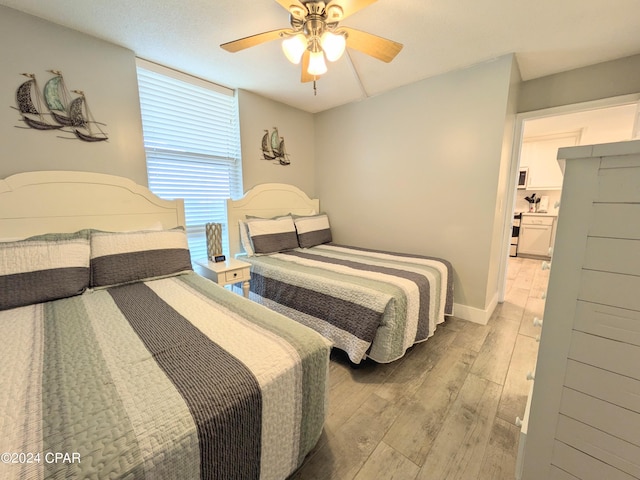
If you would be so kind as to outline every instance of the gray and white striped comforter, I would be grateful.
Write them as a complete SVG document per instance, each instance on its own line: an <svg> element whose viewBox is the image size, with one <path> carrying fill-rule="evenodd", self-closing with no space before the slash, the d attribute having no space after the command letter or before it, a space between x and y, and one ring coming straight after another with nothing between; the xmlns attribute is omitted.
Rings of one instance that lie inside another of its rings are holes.
<svg viewBox="0 0 640 480"><path fill-rule="evenodd" d="M313 331L192 274L101 290L66 299L0 311L0 452L30 455L2 457L0 475L2 479L74 478L221 479L284 479L297 468L319 437L323 428L329 348L328 342ZM53 461L56 453L69 454L68 461Z"/></svg>
<svg viewBox="0 0 640 480"><path fill-rule="evenodd" d="M453 315L453 279L451 263L443 259L378 251L332 244L325 244L306 249L298 249L266 256L256 256L245 258L252 264L251 283L251 299L314 329L333 342L334 346L347 352L351 361L357 364L367 356L380 363L391 362L403 356L407 349L416 343L424 341L434 334L437 325L445 321L445 315Z"/></svg>

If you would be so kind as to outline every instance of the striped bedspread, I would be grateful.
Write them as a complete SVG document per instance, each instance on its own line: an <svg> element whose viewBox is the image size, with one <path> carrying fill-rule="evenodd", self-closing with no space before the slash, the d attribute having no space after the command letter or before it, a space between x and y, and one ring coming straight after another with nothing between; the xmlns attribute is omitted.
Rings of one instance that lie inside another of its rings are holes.
<svg viewBox="0 0 640 480"><path fill-rule="evenodd" d="M0 464L0 479L72 478L223 479L284 479L293 472L318 440L324 423L329 343L313 331L192 274L99 290L71 298L0 311L0 452L4 455Z"/></svg>
<svg viewBox="0 0 640 480"><path fill-rule="evenodd" d="M434 334L437 325L445 321L445 315L453 315L453 279L451 263L437 258L377 251L333 244L325 244L306 249L298 249L266 256L254 256L244 259L252 264L251 283L251 299L314 329L333 342L334 346L347 352L351 361L357 364L367 356L380 363L391 362L403 356L407 349L416 343L424 341Z"/></svg>

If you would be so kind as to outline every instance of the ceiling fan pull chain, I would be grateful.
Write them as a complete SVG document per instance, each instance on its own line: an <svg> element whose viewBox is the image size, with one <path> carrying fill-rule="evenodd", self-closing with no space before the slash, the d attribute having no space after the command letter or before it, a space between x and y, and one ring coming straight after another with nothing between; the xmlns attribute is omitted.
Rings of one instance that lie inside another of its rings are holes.
<svg viewBox="0 0 640 480"><path fill-rule="evenodd" d="M317 96L317 94L316 81L314 78L313 83L314 96Z"/></svg>

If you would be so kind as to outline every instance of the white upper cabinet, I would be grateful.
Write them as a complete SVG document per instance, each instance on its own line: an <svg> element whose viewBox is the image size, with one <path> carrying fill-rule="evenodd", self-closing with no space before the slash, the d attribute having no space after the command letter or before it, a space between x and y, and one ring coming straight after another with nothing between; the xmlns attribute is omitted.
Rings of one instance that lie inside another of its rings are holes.
<svg viewBox="0 0 640 480"><path fill-rule="evenodd" d="M557 190L562 189L563 175L557 161L557 157L558 149L564 147L575 146L579 144L581 131L570 132L536 137L528 137L523 140L520 162L520 167L528 167L528 175L527 190Z"/></svg>

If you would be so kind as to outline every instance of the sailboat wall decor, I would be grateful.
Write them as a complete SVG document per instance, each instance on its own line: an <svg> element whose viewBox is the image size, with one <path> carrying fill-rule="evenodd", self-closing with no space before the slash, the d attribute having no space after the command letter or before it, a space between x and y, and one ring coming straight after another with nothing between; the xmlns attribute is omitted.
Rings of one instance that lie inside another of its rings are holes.
<svg viewBox="0 0 640 480"><path fill-rule="evenodd" d="M61 72L57 70L48 70L53 76L46 82L42 92L37 83L35 74L28 73L22 74L30 79L20 84L16 92L17 109L21 115L20 119L28 127L18 126L18 128L31 128L39 130L56 130L72 134L75 136L62 138L75 138L87 142L98 142L108 140L108 135L100 128L105 125L96 121L90 111L84 92L79 90L68 91ZM73 98L72 93L78 95Z"/></svg>
<svg viewBox="0 0 640 480"><path fill-rule="evenodd" d="M285 149L285 145L284 138L279 135L277 127L273 127L273 131L271 132L267 129L264 130L264 134L262 138L262 151L263 159L273 161L277 164L284 165L290 165L290 159L288 154Z"/></svg>
<svg viewBox="0 0 640 480"><path fill-rule="evenodd" d="M28 80L21 84L16 91L16 98L17 108L20 112L22 121L30 128L41 130L61 129L63 125L47 121L43 112L43 97L39 88L34 74L22 74L30 80Z"/></svg>

